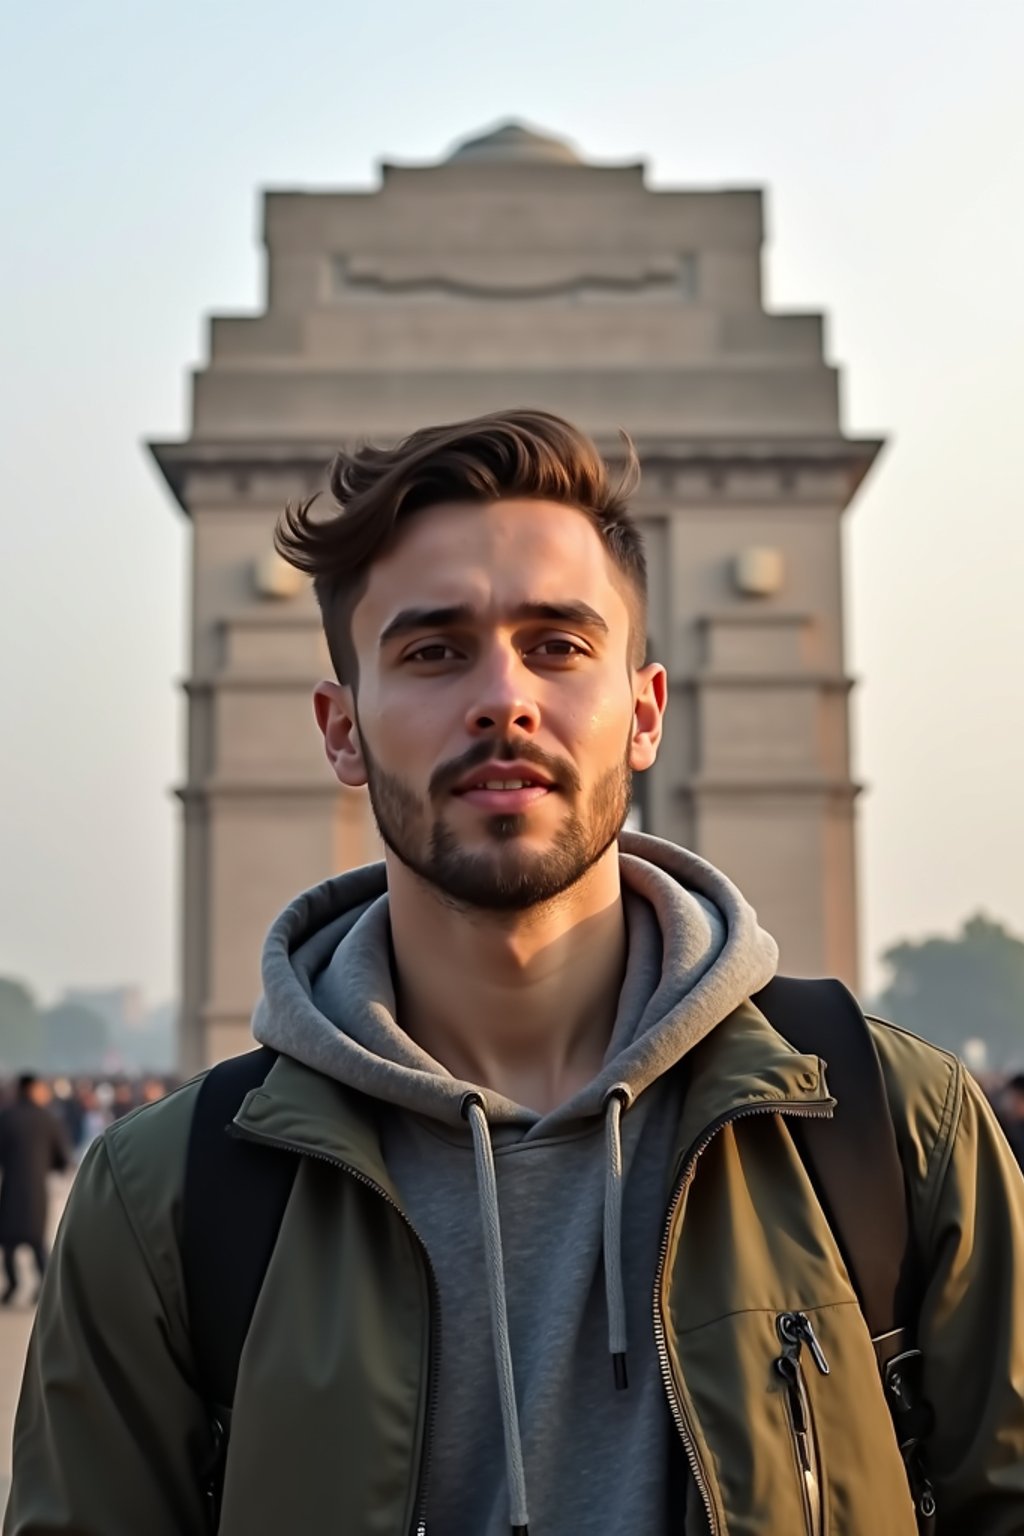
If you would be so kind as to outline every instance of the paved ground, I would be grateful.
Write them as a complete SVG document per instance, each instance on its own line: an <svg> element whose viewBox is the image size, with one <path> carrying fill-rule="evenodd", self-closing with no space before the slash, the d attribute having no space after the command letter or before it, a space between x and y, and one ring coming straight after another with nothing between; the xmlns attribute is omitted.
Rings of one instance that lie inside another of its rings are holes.
<svg viewBox="0 0 1024 1536"><path fill-rule="evenodd" d="M34 1314L29 1298L33 1287L30 1272L32 1261L26 1250L18 1254L23 1282L15 1302L9 1307L0 1309L0 1510L4 1506L10 1479L13 1418L20 1386L26 1348ZM62 1176L53 1180L51 1215L54 1228L63 1209L71 1178Z"/></svg>

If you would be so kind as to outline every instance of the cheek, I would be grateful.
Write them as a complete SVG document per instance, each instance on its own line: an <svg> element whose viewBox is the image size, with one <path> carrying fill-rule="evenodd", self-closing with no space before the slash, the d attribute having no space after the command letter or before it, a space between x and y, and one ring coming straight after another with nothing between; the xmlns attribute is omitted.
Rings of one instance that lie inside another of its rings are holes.
<svg viewBox="0 0 1024 1536"><path fill-rule="evenodd" d="M578 712L575 721L577 738L597 751L621 754L630 735L633 718L633 702L631 689L609 682L604 688L597 691Z"/></svg>
<svg viewBox="0 0 1024 1536"><path fill-rule="evenodd" d="M431 707L422 694L409 696L406 691L389 691L383 694L376 691L368 701L365 714L361 715L361 723L371 750L395 771L400 772L431 756L442 723L437 709Z"/></svg>

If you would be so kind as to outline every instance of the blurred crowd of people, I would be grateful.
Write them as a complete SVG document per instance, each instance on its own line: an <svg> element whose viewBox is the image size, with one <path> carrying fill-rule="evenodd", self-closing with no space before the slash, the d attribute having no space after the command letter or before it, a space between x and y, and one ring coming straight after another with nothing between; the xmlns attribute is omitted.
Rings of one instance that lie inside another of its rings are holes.
<svg viewBox="0 0 1024 1536"><path fill-rule="evenodd" d="M179 1079L155 1074L138 1077L101 1075L93 1077L49 1077L29 1075L6 1083L0 1089L0 1112L19 1101L19 1086L31 1077L33 1102L56 1117L65 1134L70 1163L77 1164L93 1140L114 1121L141 1105L157 1101L178 1085Z"/></svg>
<svg viewBox="0 0 1024 1536"><path fill-rule="evenodd" d="M0 1239L4 1276L0 1296L0 1305L9 1306L16 1297L22 1280L17 1263L18 1250L29 1249L35 1270L31 1300L36 1300L48 1259L49 1175L75 1167L90 1144L111 1123L138 1106L161 1099L175 1083L165 1077L49 1079L26 1072L0 1089Z"/></svg>
<svg viewBox="0 0 1024 1536"><path fill-rule="evenodd" d="M1024 1169L1024 1071L1017 1071L1004 1076L988 1075L982 1078L982 1085L1002 1127L1019 1165Z"/></svg>

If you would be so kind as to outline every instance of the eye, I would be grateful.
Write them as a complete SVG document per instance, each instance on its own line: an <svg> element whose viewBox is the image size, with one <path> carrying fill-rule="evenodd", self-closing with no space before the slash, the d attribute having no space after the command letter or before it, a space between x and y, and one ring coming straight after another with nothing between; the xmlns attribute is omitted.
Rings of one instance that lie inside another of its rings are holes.
<svg viewBox="0 0 1024 1536"><path fill-rule="evenodd" d="M587 654L585 648L566 637L551 637L532 649L532 654L541 653L557 658L570 658L574 656Z"/></svg>
<svg viewBox="0 0 1024 1536"><path fill-rule="evenodd" d="M455 658L458 654L451 645L437 640L423 645L407 653L403 660L408 661L418 661L430 663L442 662Z"/></svg>

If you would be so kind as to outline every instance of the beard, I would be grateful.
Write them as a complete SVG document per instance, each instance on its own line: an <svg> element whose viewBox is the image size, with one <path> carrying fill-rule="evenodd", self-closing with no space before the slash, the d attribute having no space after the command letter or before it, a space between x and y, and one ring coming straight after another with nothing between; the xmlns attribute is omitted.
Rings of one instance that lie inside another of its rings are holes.
<svg viewBox="0 0 1024 1536"><path fill-rule="evenodd" d="M523 911L553 900L578 883L616 840L624 825L631 801L632 775L626 755L602 775L584 801L576 770L533 747L482 743L433 775L427 798L419 797L404 779L381 768L362 741L370 803L383 843L404 865L458 906L497 912ZM495 815L485 818L486 847L467 849L441 815L431 816L431 806L475 767L489 761L516 761L536 763L554 780L550 792L566 796L571 811L546 849L531 849L522 845L528 822L527 814Z"/></svg>

